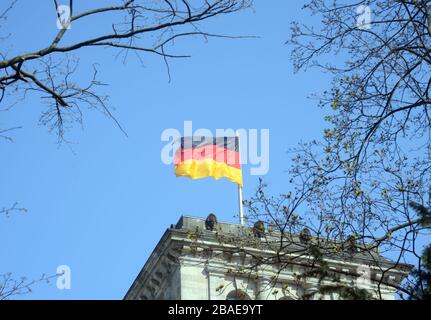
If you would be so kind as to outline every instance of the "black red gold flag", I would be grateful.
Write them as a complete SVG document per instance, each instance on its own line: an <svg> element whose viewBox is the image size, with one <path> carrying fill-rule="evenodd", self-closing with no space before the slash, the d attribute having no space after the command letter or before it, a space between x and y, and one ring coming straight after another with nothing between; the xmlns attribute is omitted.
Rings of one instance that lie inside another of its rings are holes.
<svg viewBox="0 0 431 320"><path fill-rule="evenodd" d="M239 148L239 137L216 137L194 136L192 137L185 137L181 138L180 148L176 151L174 159L175 169L175 173L177 177L182 176L188 177L194 179L199 179L207 177L211 177L218 179L224 177L242 186L242 177L241 162Z"/></svg>

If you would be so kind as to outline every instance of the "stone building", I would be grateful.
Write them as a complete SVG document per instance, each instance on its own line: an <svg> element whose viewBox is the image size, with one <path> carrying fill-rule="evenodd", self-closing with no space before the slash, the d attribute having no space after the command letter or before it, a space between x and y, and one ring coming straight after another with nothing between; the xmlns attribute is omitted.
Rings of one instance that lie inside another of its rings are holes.
<svg viewBox="0 0 431 320"><path fill-rule="evenodd" d="M258 299L262 300L297 299L340 299L337 293L322 293L317 291L318 286L324 284L326 280L320 281L317 276L297 277L306 271L307 261L312 258L303 255L293 260L299 247L308 241L314 241L300 234L281 254L295 263L280 264L275 258L278 252L272 248L270 238L278 238L273 235L262 234L270 230L245 227L238 224L218 223L214 220L183 216L176 225L172 225L164 234L124 298L128 300L152 300L156 299L183 300L225 300ZM395 289L390 284L399 284L409 272L411 266L393 263L376 253L361 254L359 251L353 254L326 256L325 260L332 271L340 271L339 283L345 285L367 290L372 296L387 299L395 299Z"/></svg>

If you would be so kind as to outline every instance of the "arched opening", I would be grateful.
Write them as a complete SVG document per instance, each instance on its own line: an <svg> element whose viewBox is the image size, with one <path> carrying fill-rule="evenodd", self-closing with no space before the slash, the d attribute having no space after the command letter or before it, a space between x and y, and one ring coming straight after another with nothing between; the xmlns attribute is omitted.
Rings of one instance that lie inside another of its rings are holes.
<svg viewBox="0 0 431 320"><path fill-rule="evenodd" d="M230 292L229 293L226 298L226 300L251 300L251 299L244 291L240 290L234 290Z"/></svg>
<svg viewBox="0 0 431 320"><path fill-rule="evenodd" d="M284 296L282 297L281 297L277 300L296 300L292 297L288 296Z"/></svg>

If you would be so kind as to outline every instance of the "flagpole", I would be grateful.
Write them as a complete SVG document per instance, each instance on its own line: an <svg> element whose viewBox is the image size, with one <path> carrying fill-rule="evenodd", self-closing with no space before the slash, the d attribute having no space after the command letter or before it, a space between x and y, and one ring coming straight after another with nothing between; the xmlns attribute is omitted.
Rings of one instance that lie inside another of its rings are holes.
<svg viewBox="0 0 431 320"><path fill-rule="evenodd" d="M243 204L243 196L242 189L241 185L238 185L238 193L239 205L240 217L239 215L240 220L240 224L243 225L244 225L244 221Z"/></svg>
<svg viewBox="0 0 431 320"><path fill-rule="evenodd" d="M243 196L242 185L238 184L238 193L239 211L239 216L240 224L243 225L244 225L244 221L243 202ZM240 143L240 136L238 131L237 130L236 134L238 141L238 148L239 152L240 162L241 164L241 155L240 150L241 152Z"/></svg>

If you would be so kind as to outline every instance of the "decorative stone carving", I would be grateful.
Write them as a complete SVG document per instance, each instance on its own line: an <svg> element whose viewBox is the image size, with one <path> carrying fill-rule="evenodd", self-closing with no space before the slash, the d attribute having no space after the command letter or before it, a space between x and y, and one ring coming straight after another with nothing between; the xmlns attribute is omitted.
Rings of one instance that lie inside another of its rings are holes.
<svg viewBox="0 0 431 320"><path fill-rule="evenodd" d="M254 236L258 238L262 238L264 236L265 232L265 227L263 222L261 221L256 221L253 227L253 232Z"/></svg>
<svg viewBox="0 0 431 320"><path fill-rule="evenodd" d="M215 214L211 213L212 214L209 214L205 221L205 226L206 230L213 231L215 228L217 224L217 218Z"/></svg>
<svg viewBox="0 0 431 320"><path fill-rule="evenodd" d="M299 236L300 242L303 243L308 243L311 239L311 233L308 228L304 228L301 232Z"/></svg>

